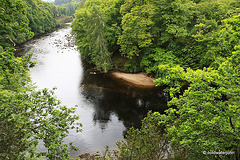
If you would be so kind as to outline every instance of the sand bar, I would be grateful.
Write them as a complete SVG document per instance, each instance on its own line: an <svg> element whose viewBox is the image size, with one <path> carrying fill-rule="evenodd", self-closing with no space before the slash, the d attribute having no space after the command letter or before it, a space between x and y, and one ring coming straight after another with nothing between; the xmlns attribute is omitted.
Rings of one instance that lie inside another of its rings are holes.
<svg viewBox="0 0 240 160"><path fill-rule="evenodd" d="M148 76L147 75L146 73L133 73L135 74L127 73L117 72L113 72L109 74L111 75L109 76L111 76L115 79L120 81L121 82L133 87L144 88L154 88L155 86L154 82L153 82L155 79Z"/></svg>

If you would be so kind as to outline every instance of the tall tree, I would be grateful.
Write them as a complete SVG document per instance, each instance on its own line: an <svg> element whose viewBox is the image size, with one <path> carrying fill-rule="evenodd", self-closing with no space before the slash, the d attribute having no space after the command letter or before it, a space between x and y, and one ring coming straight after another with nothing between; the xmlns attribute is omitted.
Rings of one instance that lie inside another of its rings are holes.
<svg viewBox="0 0 240 160"><path fill-rule="evenodd" d="M86 26L87 28L87 34L89 34L90 39L90 49L92 52L91 56L92 60L96 66L100 69L103 69L104 72L107 72L111 67L111 55L108 50L107 46L107 42L105 38L104 31L106 25L104 17L100 10L95 6L94 5L91 11L90 10L90 15L86 14L85 13L87 20Z"/></svg>
<svg viewBox="0 0 240 160"><path fill-rule="evenodd" d="M141 48L148 47L152 44L152 34L150 33L151 27L152 27L154 23L152 19L154 15L156 12L157 7L151 3L147 0L142 1L138 0L134 0L136 1L126 1L124 2L126 3L121 6L121 12L123 16L122 21L122 27L123 31L118 40L118 43L121 47L121 52L129 57L138 56L141 51Z"/></svg>
<svg viewBox="0 0 240 160"><path fill-rule="evenodd" d="M106 16L105 14L106 10L105 10L108 6L113 4L107 2L103 3L99 3L102 1L86 1L84 5L81 9L77 11L75 15L76 17L72 23L72 30L73 32L76 36L76 44L77 44L81 54L86 58L92 63L96 65L98 69L104 71L102 72L106 72L112 67L111 54L108 49L108 43L105 36L107 24L106 26Z"/></svg>
<svg viewBox="0 0 240 160"><path fill-rule="evenodd" d="M14 41L14 42L18 44L22 43L27 40L33 37L33 32L31 32L29 26L28 28L29 22L29 21L26 15L25 9L23 4L21 1L11 0L3 0L1 1L0 2L0 38L7 37ZM1 45L6 46L12 46L11 43L9 45L9 41L3 41L3 38L0 42Z"/></svg>

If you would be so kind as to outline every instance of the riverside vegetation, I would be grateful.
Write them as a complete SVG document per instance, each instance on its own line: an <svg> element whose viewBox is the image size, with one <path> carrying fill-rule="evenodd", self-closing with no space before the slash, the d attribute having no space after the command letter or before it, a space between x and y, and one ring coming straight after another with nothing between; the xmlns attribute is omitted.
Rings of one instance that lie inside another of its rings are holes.
<svg viewBox="0 0 240 160"><path fill-rule="evenodd" d="M72 23L72 31L76 37L76 43L81 54L89 63L93 63L102 73L114 70L121 70L125 72L146 72L156 78L155 82L156 86L164 86L171 98L164 115L157 112L151 113L142 121L142 127L138 129L131 129L128 133L126 141L118 143L118 148L113 159L160 159L164 157L171 159L233 159L238 160L240 156L240 59L240 4L238 0L86 0L84 4L75 14L75 18ZM217 154L213 155L203 154L209 151L230 151L234 154ZM111 155L102 159L111 159Z"/></svg>
<svg viewBox="0 0 240 160"><path fill-rule="evenodd" d="M117 70L128 72L145 72L156 78L155 82L156 86L164 86L171 97L165 114L149 112L148 116L143 119L141 129L129 129L126 141L117 143L118 150L103 157L96 157L96 159L159 159L163 158L174 159L240 159L240 153L240 45L240 4L238 0L93 0L86 0L79 4L80 8L76 11L74 20L71 25L73 33L76 37L76 43L81 54L89 63L93 63L102 72ZM73 124L79 118L74 113L74 108L68 108L61 105L59 101L55 99L53 91L45 89L39 92L32 84L29 75L29 67L34 67L34 62L30 62L31 54L21 58L15 57L11 45L20 44L38 34L46 31L57 25L56 19L60 14L55 5L37 0L1 0L0 5L0 16L1 22L0 53L0 132L1 138L0 157L4 159L36 159L42 155L49 159L69 159L69 147L63 143L63 138L67 136L68 131L71 127L81 132L81 124ZM42 140L48 151L42 154L34 152L39 140ZM214 155L202 154L209 151L230 151L235 154L218 154ZM72 150L76 148L70 144Z"/></svg>
<svg viewBox="0 0 240 160"><path fill-rule="evenodd" d="M55 98L53 90L44 89L39 91L31 82L29 74L29 68L33 67L35 63L30 61L32 54L29 54L21 58L14 56L15 49L12 47L18 45L30 39L35 35L44 33L59 25L57 21L57 12L56 7L52 4L37 0L1 0L0 3L0 73L0 159L9 160L18 160L23 159L34 160L38 159L42 156L48 159L69 159L69 149L77 149L70 143L69 145L64 143L63 139L68 135L69 129L74 129L79 133L81 130L81 124L75 122L79 117L74 114L76 108L68 108L60 104L60 102ZM47 151L42 153L37 153L36 150L39 141L42 141L47 149Z"/></svg>

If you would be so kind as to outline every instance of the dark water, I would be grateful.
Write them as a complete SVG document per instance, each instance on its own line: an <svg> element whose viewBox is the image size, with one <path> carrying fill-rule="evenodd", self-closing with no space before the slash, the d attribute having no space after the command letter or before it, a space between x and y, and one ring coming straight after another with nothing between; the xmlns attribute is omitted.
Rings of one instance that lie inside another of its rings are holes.
<svg viewBox="0 0 240 160"><path fill-rule="evenodd" d="M77 106L76 113L80 115L80 121L83 125L83 132L77 134L70 130L70 135L66 138L66 142L73 141L74 145L80 148L80 152L71 152L71 157L76 157L80 154L87 153L94 153L98 151L101 153L106 145L113 149L115 148L115 143L120 140L124 140L124 136L130 127L139 127L141 123L141 119L144 118L149 110L158 111L163 112L166 108L166 95L158 89L146 89L144 90L131 88L123 85L106 75L90 75L87 71L89 66L81 60L80 55L75 46L72 45L72 39L70 36L70 28L69 26L33 40L25 44L23 53L30 52L34 53L33 59L39 63L31 71L31 76L33 81L40 88L50 88L57 87L56 94L57 98L61 100L63 104L70 107ZM44 150L44 148L40 145L38 150Z"/></svg>

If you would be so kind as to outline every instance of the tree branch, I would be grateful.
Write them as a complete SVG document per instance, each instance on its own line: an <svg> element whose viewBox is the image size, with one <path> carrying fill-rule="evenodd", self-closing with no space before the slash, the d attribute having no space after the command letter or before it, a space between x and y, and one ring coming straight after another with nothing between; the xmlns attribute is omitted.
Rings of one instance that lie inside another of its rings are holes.
<svg viewBox="0 0 240 160"><path fill-rule="evenodd" d="M231 126L235 133L235 126L233 125L231 117L229 117L229 121Z"/></svg>
<svg viewBox="0 0 240 160"><path fill-rule="evenodd" d="M12 107L17 108L18 108L18 107L9 103L5 101L0 98L0 102L1 101L7 104Z"/></svg>
<svg viewBox="0 0 240 160"><path fill-rule="evenodd" d="M12 46L16 46L16 45L12 40L11 38L7 37L0 37L0 40L8 40L14 45Z"/></svg>

